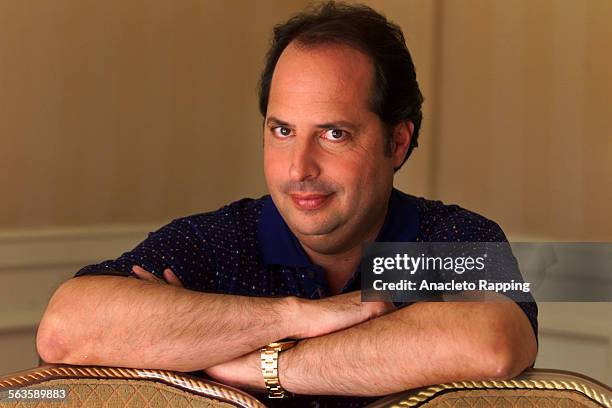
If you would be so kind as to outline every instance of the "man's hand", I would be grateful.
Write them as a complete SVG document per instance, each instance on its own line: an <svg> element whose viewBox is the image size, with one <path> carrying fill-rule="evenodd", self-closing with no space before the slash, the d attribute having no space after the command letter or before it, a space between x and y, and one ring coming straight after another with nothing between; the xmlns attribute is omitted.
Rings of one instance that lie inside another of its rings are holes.
<svg viewBox="0 0 612 408"><path fill-rule="evenodd" d="M361 291L352 292L315 300L296 298L297 303L295 319L301 319L304 323L301 330L295 333L292 338L302 339L321 336L344 329L381 316L396 310L392 302L361 302Z"/></svg>
<svg viewBox="0 0 612 408"><path fill-rule="evenodd" d="M266 389L261 368L261 354L259 350L256 351L230 361L210 367L204 370L212 379L218 382L253 392L264 392Z"/></svg>
<svg viewBox="0 0 612 408"><path fill-rule="evenodd" d="M310 322L308 329L294 337L302 339L323 336L340 330L334 330L338 325L338 321L343 321L344 328L359 324L396 310L392 302L361 302L361 292L358 291L317 300L299 299L302 303L301 313L312 313L318 319L309 319L308 315L300 318ZM261 353L258 349L251 353L229 361L210 367L204 370L213 380L252 392L265 392L266 389L261 369ZM343 317L339 311L344 309L352 312ZM354 324L349 323L349 319L354 319Z"/></svg>
<svg viewBox="0 0 612 408"><path fill-rule="evenodd" d="M396 310L392 302L361 302L361 291L347 293L322 299L314 300L295 298L294 319L306 323L295 329L295 333L290 337L298 339L317 337L350 327L363 322L383 315ZM173 286L183 287L182 283L170 268L164 270L163 275L165 280L160 279L156 275L135 264L132 269L139 279L162 284L169 284Z"/></svg>
<svg viewBox="0 0 612 408"><path fill-rule="evenodd" d="M156 283L166 283L178 287L183 287L183 284L170 268L166 268L163 272L163 274L165 281L159 278L152 273L137 265L132 266L132 270L137 276L140 279Z"/></svg>

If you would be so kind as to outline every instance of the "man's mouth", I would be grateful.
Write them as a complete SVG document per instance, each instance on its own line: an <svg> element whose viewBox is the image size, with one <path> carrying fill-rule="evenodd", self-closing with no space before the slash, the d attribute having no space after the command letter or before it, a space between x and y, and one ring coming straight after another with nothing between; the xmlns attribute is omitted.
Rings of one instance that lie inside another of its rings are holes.
<svg viewBox="0 0 612 408"><path fill-rule="evenodd" d="M327 194L320 194L311 193L307 194L290 194L290 195L295 206L299 209L303 211L310 211L314 210L319 209L325 205L329 200L333 193Z"/></svg>

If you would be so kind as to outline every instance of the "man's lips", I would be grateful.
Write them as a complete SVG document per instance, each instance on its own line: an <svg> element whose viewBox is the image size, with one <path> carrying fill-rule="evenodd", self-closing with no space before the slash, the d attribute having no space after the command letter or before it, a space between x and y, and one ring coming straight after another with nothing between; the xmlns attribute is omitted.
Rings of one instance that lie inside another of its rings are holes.
<svg viewBox="0 0 612 408"><path fill-rule="evenodd" d="M290 194L291 198L295 205L298 209L308 211L318 209L320 208L329 201L329 199L333 193L328 194Z"/></svg>

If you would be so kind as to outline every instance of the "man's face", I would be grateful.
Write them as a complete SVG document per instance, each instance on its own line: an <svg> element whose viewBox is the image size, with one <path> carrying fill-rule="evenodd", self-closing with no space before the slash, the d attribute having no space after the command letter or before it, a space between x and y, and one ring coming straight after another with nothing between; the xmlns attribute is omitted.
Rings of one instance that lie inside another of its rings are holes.
<svg viewBox="0 0 612 408"><path fill-rule="evenodd" d="M276 66L271 84L267 114L264 124L264 168L267 185L274 202L290 228L300 241L314 251L325 254L339 253L359 244L367 238L373 239L384 217L392 185L394 163L392 157L385 156L383 122L370 109L369 101L373 84L374 68L366 55L352 48L342 45L325 45L305 47L291 43L283 52Z"/></svg>

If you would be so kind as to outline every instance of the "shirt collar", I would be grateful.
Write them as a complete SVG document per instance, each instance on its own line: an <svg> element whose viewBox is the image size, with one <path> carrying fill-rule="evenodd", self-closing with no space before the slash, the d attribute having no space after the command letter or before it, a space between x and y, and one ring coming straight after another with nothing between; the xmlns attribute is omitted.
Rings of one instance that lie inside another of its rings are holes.
<svg viewBox="0 0 612 408"><path fill-rule="evenodd" d="M406 194L394 188L389 201L389 205L385 220L381 229L375 241L378 242L413 242L416 240L419 226L419 214L417 206L417 198L413 196Z"/></svg>
<svg viewBox="0 0 612 408"><path fill-rule="evenodd" d="M263 197L264 201L261 214L257 225L258 243L263 262L266 264L273 264L284 265L294 267L308 267L312 265L301 245L295 236L291 231L278 211L270 195Z"/></svg>
<svg viewBox="0 0 612 408"><path fill-rule="evenodd" d="M263 207L257 226L258 243L263 262L268 265L275 264L300 268L306 268L313 265L296 237L291 231L278 211L270 195L263 197ZM376 239L377 242L411 242L416 240L418 230L419 220L416 198L393 188L389 201L388 210L383 225Z"/></svg>

